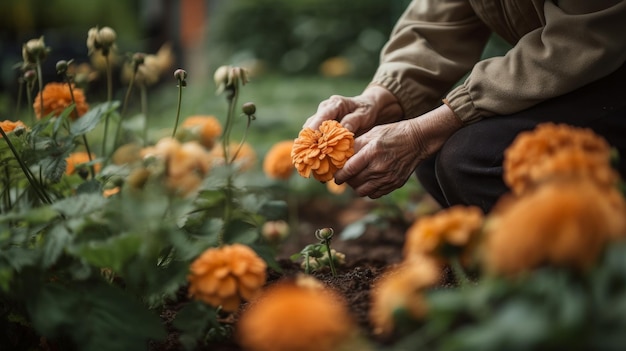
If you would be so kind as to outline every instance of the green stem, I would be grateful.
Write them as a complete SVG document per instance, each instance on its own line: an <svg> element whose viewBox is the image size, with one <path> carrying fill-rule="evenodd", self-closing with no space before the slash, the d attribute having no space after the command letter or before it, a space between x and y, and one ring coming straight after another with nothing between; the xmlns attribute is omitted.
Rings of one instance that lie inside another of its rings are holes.
<svg viewBox="0 0 626 351"><path fill-rule="evenodd" d="M147 88L145 84L141 84L140 87L140 93L141 107L142 113L144 117L143 139L144 145L148 145L148 123L149 119L148 114L148 107Z"/></svg>
<svg viewBox="0 0 626 351"><path fill-rule="evenodd" d="M114 140L114 150L117 148L121 132L123 120L128 104L134 83L135 79L135 76L137 72L137 68L136 68L131 76L129 84L125 95L122 109Z"/></svg>
<svg viewBox="0 0 626 351"><path fill-rule="evenodd" d="M40 101L40 112L42 116L40 117L43 117L44 113L44 107L43 86L43 78L41 64L39 57L37 57L36 62L37 78L39 87Z"/></svg>
<svg viewBox="0 0 626 351"><path fill-rule="evenodd" d="M252 118L249 115L247 123L245 131L244 129L244 134L240 142L236 151L235 152L232 157L231 162L234 162L236 159L247 137L248 130L249 130Z"/></svg>
<svg viewBox="0 0 626 351"><path fill-rule="evenodd" d="M27 94L27 98L30 108L31 114L31 121L33 124L36 119L35 111L34 108L34 104L32 94L32 88L33 88L32 84L28 83L26 88Z"/></svg>
<svg viewBox="0 0 626 351"><path fill-rule="evenodd" d="M108 55L105 56L105 61L107 80L107 103L111 104L112 98L112 70L110 61ZM106 151L106 146L108 135L109 123L110 115L108 112L105 117L104 128L104 133L102 141L102 149L101 151L103 155L107 154Z"/></svg>
<svg viewBox="0 0 626 351"><path fill-rule="evenodd" d="M28 181L31 185L42 202L49 204L51 204L51 200L47 196L41 186L37 181L32 174L30 170L20 157L17 151L2 128L0 128L0 133L12 152L26 177Z"/></svg>
<svg viewBox="0 0 626 351"><path fill-rule="evenodd" d="M6 185L5 188L4 198L5 202L5 207L7 210L11 210L12 206L11 199L11 193L10 195L11 188L10 173L8 164L7 163L4 167L5 172L5 176L4 180Z"/></svg>
<svg viewBox="0 0 626 351"><path fill-rule="evenodd" d="M95 180L95 168L93 164L91 164L92 160L92 156L87 138L85 134L82 134L82 137L85 148L88 155L88 159L90 163L90 169L91 178ZM70 94L71 99L74 105L74 109L73 112L75 119L79 118L75 99L71 82L67 75L64 75L69 88Z"/></svg>
<svg viewBox="0 0 626 351"><path fill-rule="evenodd" d="M333 256L331 250L330 244L330 240L329 239L325 239L327 240L324 240L324 245L326 246L327 252L329 259L329 266L330 266L333 277L337 277L337 273L334 264Z"/></svg>
<svg viewBox="0 0 626 351"><path fill-rule="evenodd" d="M23 78L20 78L19 80L19 84L18 93L17 97L15 113L16 118L19 118L20 108L21 110L21 104L23 92L25 86L24 82L25 82ZM33 122L35 121L31 121L31 123Z"/></svg>
<svg viewBox="0 0 626 351"><path fill-rule="evenodd" d="M230 159L228 156L228 147L230 144L230 135L232 128L234 117L235 105L236 107L238 96L238 86L236 85L231 88L233 89L226 92L231 95L227 97L229 103L226 123L222 140L223 146L224 159L226 164L230 164Z"/></svg>
<svg viewBox="0 0 626 351"><path fill-rule="evenodd" d="M172 134L172 138L174 138L176 134L178 123L179 123L180 113L182 102L182 91L183 87L182 80L178 80L178 89L179 87L178 94L177 110L175 122Z"/></svg>

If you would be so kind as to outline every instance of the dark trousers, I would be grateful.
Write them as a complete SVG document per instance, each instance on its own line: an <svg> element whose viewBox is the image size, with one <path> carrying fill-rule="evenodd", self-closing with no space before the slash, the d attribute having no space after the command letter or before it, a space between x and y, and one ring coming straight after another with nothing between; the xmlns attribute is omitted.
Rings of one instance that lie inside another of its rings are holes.
<svg viewBox="0 0 626 351"><path fill-rule="evenodd" d="M480 206L485 212L489 212L498 199L509 190L503 181L502 167L504 150L509 146L520 132L534 129L538 124L546 122L565 123L573 126L589 128L607 140L621 155L616 166L623 179L626 179L626 64L619 70L604 78L565 95L544 102L521 112L509 115L489 117L461 129L448 140L437 154L421 163L416 171L419 182L444 208L458 204Z"/></svg>

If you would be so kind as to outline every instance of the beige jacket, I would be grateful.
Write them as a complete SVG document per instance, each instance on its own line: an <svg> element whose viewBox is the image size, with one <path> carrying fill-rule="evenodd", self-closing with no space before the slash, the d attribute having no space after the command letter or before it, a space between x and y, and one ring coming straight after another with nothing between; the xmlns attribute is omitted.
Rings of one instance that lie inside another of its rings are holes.
<svg viewBox="0 0 626 351"><path fill-rule="evenodd" d="M372 81L389 89L399 100L407 118L416 117L439 105L442 98L465 124L475 122L484 117L514 113L530 107L542 101L567 93L613 72L626 62L626 0L413 0L399 20L381 54L381 63ZM478 61L492 31L512 44L513 48L503 56ZM471 70L466 80L450 91L454 84Z"/></svg>

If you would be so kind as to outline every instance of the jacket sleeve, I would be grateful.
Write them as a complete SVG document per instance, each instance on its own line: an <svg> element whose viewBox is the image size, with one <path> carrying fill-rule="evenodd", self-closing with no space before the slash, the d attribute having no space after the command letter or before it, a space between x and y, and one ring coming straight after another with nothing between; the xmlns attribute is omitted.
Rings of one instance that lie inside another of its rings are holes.
<svg viewBox="0 0 626 351"><path fill-rule="evenodd" d="M490 31L476 15L467 0L413 0L395 25L390 38L381 52L380 63L371 83L381 85L389 90L397 97L404 111L404 119L418 116L441 104L441 100L454 84L466 74L478 60L490 35Z"/></svg>
<svg viewBox="0 0 626 351"><path fill-rule="evenodd" d="M626 59L626 41L623 36L626 31L626 1L614 1L603 8L591 8L589 0L561 0L558 6L547 0L544 6L545 26L528 33L504 56L491 58L477 63L464 83L451 91L446 98L446 102L464 123L471 123L490 116L511 114L523 110L543 101L572 91L611 73L623 65Z"/></svg>

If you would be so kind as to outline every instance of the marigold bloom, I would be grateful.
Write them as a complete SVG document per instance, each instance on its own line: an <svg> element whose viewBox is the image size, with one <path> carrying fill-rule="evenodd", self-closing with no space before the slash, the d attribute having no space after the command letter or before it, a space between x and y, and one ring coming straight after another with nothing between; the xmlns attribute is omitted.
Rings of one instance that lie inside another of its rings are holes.
<svg viewBox="0 0 626 351"><path fill-rule="evenodd" d="M299 284L289 281L283 281L274 284L268 288L244 310L236 327L237 336L244 349L250 351L312 351L323 350L328 351L349 349L344 347L353 339L357 330L344 301L339 294L329 288L321 287L315 284Z"/></svg>
<svg viewBox="0 0 626 351"><path fill-rule="evenodd" d="M79 169L81 165L89 162L90 160L89 154L86 152L74 152L69 155L66 159L67 165L65 173L68 175L72 175ZM94 164L94 169L97 174L101 170L101 163ZM95 159L95 156L92 152L91 159Z"/></svg>
<svg viewBox="0 0 626 351"><path fill-rule="evenodd" d="M33 104L33 105L37 118L40 119L50 114L58 115L64 110L75 102L76 104L74 112L70 113L70 118L75 119L83 115L88 111L89 107L83 92L81 88L76 88L73 84L71 94L69 84L52 82L45 85L43 91L38 93ZM43 112L41 109L41 104L42 94L43 96ZM74 100L71 99L73 94Z"/></svg>
<svg viewBox="0 0 626 351"><path fill-rule="evenodd" d="M596 258L610 240L626 235L626 202L620 193L614 188L601 187L589 179L577 179L565 181L555 181L544 184L518 198L504 196L492 211L485 227L485 240L483 250L484 265L491 273L508 275L528 271L541 265L548 264L584 269L594 263Z"/></svg>
<svg viewBox="0 0 626 351"><path fill-rule="evenodd" d="M165 164L166 186L175 193L183 196L187 196L194 193L210 170L211 162L211 155L198 143L193 141L180 144L176 139L170 138L163 138L152 147L148 147L141 150L140 155L145 158L154 157L162 160Z"/></svg>
<svg viewBox="0 0 626 351"><path fill-rule="evenodd" d="M239 143L231 143L228 147L228 155L231 160L234 164L238 166L241 171L246 171L252 169L256 163L257 159L257 154L253 147L249 144L244 142L239 149ZM211 151L211 155L217 164L224 164L224 153L223 148L221 144L217 144ZM240 151L235 155L238 149Z"/></svg>
<svg viewBox="0 0 626 351"><path fill-rule="evenodd" d="M345 163L354 153L354 134L343 127L337 121L329 120L322 123L319 130L315 131L309 128L303 129L295 140L291 153L292 161L301 177L309 178L311 174L318 180L322 182L326 182L333 179L335 172L343 167Z"/></svg>
<svg viewBox="0 0 626 351"><path fill-rule="evenodd" d="M373 326L375 334L387 335L394 331L395 325L394 315L401 311L405 312L412 318L418 320L424 317L427 312L427 306L423 296L424 290L434 286L442 280L442 272L440 266L433 260L423 259L421 260L409 260L388 269L385 273L373 286L371 292L371 306L369 314L369 318Z"/></svg>
<svg viewBox="0 0 626 351"><path fill-rule="evenodd" d="M22 122L18 120L19 121L15 121L5 120L1 122L0 123L0 128L7 134L19 128L26 128L26 125ZM2 137L0 134L0 138Z"/></svg>
<svg viewBox="0 0 626 351"><path fill-rule="evenodd" d="M161 76L173 66L175 60L171 43L166 43L160 47L156 54L152 55L145 55L143 62L137 66L137 73L134 72L133 64L128 62L124 64L122 71L122 81L126 83L130 82L131 78L135 75L134 79L134 83L146 86L150 86L158 82Z"/></svg>
<svg viewBox="0 0 626 351"><path fill-rule="evenodd" d="M216 140L222 133L222 127L219 121L215 116L209 115L194 115L186 118L181 125L181 129L189 131L193 135L194 139L198 140L202 145L209 149L213 148Z"/></svg>
<svg viewBox="0 0 626 351"><path fill-rule="evenodd" d="M286 140L274 144L266 154L263 164L263 168L264 172L269 178L286 180L290 178L295 168L291 160L291 152L294 142L291 140Z"/></svg>
<svg viewBox="0 0 626 351"><path fill-rule="evenodd" d="M408 258L414 255L431 255L440 256L445 252L447 248L455 248L462 249L472 247L481 231L484 217L482 212L478 207L457 205L452 207L418 219L407 231L405 244L403 249L405 258Z"/></svg>
<svg viewBox="0 0 626 351"><path fill-rule="evenodd" d="M597 135L591 129L573 127L563 124L543 123L532 131L524 132L518 136L505 152L505 158L503 164L504 180L515 194L519 194L540 183L556 177L588 177L595 180L599 184L609 186L615 185L618 179L617 173L610 166L610 146L604 139Z"/></svg>
<svg viewBox="0 0 626 351"><path fill-rule="evenodd" d="M250 247L240 244L234 244L217 248L209 248L198 257L190 266L190 272L188 276L190 296L216 307L220 306L225 311L232 312L236 311L243 300L251 300L259 293L266 280L266 264Z"/></svg>
<svg viewBox="0 0 626 351"><path fill-rule="evenodd" d="M112 188L103 190L103 197L107 198L119 193L121 189L120 187L114 187Z"/></svg>

